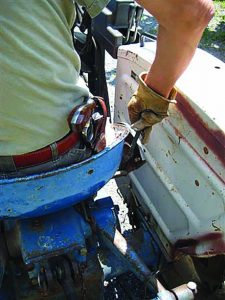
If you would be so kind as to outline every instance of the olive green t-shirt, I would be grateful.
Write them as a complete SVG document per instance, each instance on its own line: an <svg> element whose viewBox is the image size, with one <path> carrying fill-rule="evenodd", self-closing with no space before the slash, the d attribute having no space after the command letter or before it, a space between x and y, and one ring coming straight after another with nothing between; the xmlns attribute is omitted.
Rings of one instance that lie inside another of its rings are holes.
<svg viewBox="0 0 225 300"><path fill-rule="evenodd" d="M29 152L39 149L60 139L69 132L67 118L71 110L82 101L84 96L90 95L88 89L84 83L79 77L80 65L80 59L73 46L71 30L75 17L75 6L73 0L0 0L0 155L15 155ZM92 17L96 16L109 0L78 0L79 4L84 5Z"/></svg>

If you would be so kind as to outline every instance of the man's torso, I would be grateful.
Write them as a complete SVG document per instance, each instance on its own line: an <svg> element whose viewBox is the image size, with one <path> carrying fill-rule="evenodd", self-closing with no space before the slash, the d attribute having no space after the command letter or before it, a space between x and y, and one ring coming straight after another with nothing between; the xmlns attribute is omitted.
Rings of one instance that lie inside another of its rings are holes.
<svg viewBox="0 0 225 300"><path fill-rule="evenodd" d="M80 63L79 57L73 48L71 30L75 16L74 2L68 0L0 0L0 93L0 155L15 155L33 151L43 147L65 136L69 130L67 119L69 112L82 101L84 96L88 96L89 92L84 83L79 79Z"/></svg>

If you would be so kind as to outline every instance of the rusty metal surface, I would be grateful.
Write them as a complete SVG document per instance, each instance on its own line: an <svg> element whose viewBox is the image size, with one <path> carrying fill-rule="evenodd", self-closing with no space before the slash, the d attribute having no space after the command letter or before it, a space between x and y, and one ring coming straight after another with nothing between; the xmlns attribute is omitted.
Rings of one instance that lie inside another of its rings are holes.
<svg viewBox="0 0 225 300"><path fill-rule="evenodd" d="M225 133L220 130L216 130L209 127L207 124L194 109L190 104L187 98L183 94L178 93L176 100L178 101L176 106L180 111L185 119L187 120L190 125L195 131L201 140L205 143L206 147L204 149L205 154L208 154L209 151L208 148L213 151L222 164L225 166ZM221 180L225 183L224 179L218 174L216 172L213 168L213 166L209 166Z"/></svg>
<svg viewBox="0 0 225 300"><path fill-rule="evenodd" d="M204 235L196 237L196 238L185 239L181 239L177 241L174 245L174 255L176 255L176 253L182 252L193 256L197 256L206 257L217 254L224 254L225 252L225 247L224 234L221 232L211 232L213 233L208 233Z"/></svg>

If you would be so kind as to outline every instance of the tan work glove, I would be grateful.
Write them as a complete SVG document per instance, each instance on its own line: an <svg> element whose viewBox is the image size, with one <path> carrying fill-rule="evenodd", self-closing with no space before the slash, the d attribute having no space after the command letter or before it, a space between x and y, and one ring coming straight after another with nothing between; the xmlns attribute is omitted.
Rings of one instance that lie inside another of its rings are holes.
<svg viewBox="0 0 225 300"><path fill-rule="evenodd" d="M148 87L144 81L144 79L147 73L140 73L139 80L139 87L130 100L128 104L128 108L129 116L133 129L137 131L142 131L142 143L145 144L148 142L151 131L154 124L158 123L168 116L167 111L170 103L176 103L176 100L171 99L175 99L177 92L175 88L173 88L168 98L168 99L158 94L149 87Z"/></svg>

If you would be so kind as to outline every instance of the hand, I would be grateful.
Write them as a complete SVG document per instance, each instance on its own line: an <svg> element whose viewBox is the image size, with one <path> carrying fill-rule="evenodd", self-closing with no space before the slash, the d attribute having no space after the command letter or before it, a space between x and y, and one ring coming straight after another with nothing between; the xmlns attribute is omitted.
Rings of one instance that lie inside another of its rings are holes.
<svg viewBox="0 0 225 300"><path fill-rule="evenodd" d="M168 98L168 99L158 94L145 84L144 79L147 73L142 73L139 77L139 86L137 90L132 97L128 104L128 108L129 116L132 126L136 131L142 131L142 143L145 144L148 142L151 131L154 124L161 122L164 118L168 116L167 111L170 103L176 103L176 100L171 100L176 97L176 93L177 93L175 88L173 88Z"/></svg>

